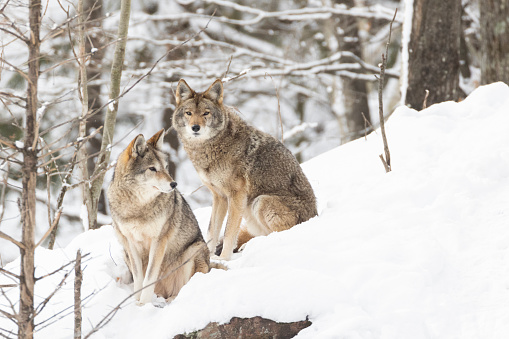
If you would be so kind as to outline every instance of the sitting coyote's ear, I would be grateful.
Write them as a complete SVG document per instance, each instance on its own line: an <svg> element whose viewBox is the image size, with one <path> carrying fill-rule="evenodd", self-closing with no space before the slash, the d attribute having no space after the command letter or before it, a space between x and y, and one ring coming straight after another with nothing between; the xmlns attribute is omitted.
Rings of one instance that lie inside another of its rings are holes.
<svg viewBox="0 0 509 339"><path fill-rule="evenodd" d="M132 157L136 157L139 156L143 157L145 153L146 149L146 144L144 136L140 134L131 142L130 147L130 149Z"/></svg>
<svg viewBox="0 0 509 339"><path fill-rule="evenodd" d="M184 101L190 98L194 95L194 92L189 86L182 78L178 83L177 87L175 97L176 95L176 102L177 106Z"/></svg>
<svg viewBox="0 0 509 339"><path fill-rule="evenodd" d="M205 97L218 104L221 105L223 101L223 87L222 83L220 79L217 79L207 90L204 94L204 98Z"/></svg>
<svg viewBox="0 0 509 339"><path fill-rule="evenodd" d="M163 129L162 129L159 131L147 141L147 144L151 144L154 147L159 150L162 150L163 143L165 132L164 134L165 130Z"/></svg>

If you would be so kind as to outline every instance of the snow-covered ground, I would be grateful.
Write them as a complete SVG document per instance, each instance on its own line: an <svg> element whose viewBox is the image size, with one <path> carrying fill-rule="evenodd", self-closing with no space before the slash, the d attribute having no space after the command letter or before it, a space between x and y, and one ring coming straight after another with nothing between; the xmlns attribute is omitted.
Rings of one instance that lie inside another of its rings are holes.
<svg viewBox="0 0 509 339"><path fill-rule="evenodd" d="M420 113L402 106L391 117L386 125L393 170L387 175L378 156L382 151L381 135L375 133L330 151L307 162L303 167L315 190L319 203L319 216L288 231L253 239L242 253L229 263L230 271L212 270L209 274L196 274L172 303L160 308L151 304L139 307L131 300L124 304L116 316L92 338L170 338L179 333L200 329L210 322L226 322L232 317L260 316L279 321L296 321L309 317L313 324L299 333L299 338L508 338L509 332L509 88L501 82L476 89L463 103L448 102L434 105ZM73 258L78 248L91 255L84 265L83 297L97 292L83 303L84 334L132 291L132 285L121 283L127 274L121 249L110 226L101 229L84 233L62 250L37 249L37 276L50 272ZM37 324L73 304L73 275L36 319ZM69 315L36 333L38 338L70 338L73 330L73 316ZM36 288L38 303L49 294L62 278L62 273L38 281ZM211 208L196 210L200 223L205 229ZM0 328L14 330L10 321L0 317ZM7 309L5 297L0 295L0 308ZM16 271L19 261L15 261L6 268ZM16 300L16 290L7 294L12 300ZM0 277L0 284L10 282L4 277Z"/></svg>

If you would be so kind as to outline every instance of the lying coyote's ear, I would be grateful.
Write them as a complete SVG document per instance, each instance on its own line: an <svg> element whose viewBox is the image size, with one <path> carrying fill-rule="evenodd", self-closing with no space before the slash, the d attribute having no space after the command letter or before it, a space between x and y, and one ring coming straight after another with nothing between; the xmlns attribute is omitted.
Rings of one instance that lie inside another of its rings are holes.
<svg viewBox="0 0 509 339"><path fill-rule="evenodd" d="M207 90L204 94L204 97L206 97L212 101L216 102L217 104L221 105L223 101L223 87L222 83L220 79L217 79Z"/></svg>
<svg viewBox="0 0 509 339"><path fill-rule="evenodd" d="M146 144L144 136L140 133L131 143L129 146L130 148L131 156L134 157L140 156L143 157L145 153L146 149Z"/></svg>
<svg viewBox="0 0 509 339"><path fill-rule="evenodd" d="M162 129L159 131L147 141L147 144L151 144L154 147L159 150L162 150L164 137L165 133L164 134L165 130L163 129Z"/></svg>
<svg viewBox="0 0 509 339"><path fill-rule="evenodd" d="M176 102L177 106L184 101L192 97L194 93L193 91L185 81L185 80L181 79L178 84L177 87L175 97L176 95Z"/></svg>

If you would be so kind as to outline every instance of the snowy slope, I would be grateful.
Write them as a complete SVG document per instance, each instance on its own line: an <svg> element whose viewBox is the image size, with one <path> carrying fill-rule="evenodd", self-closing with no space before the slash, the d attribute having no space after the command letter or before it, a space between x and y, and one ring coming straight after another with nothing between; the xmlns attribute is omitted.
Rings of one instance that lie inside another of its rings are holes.
<svg viewBox="0 0 509 339"><path fill-rule="evenodd" d="M161 308L148 305L137 307L131 299L94 338L169 338L178 333L199 329L213 321L226 322L232 317L260 316L279 321L295 321L309 317L313 325L299 333L298 338L509 338L509 148L509 88L502 82L479 88L461 103L448 102L431 106L420 113L402 106L388 119L387 130L393 170L387 175L378 156L382 151L381 136L375 133L321 155L302 165L319 199L319 216L288 231L253 239L242 254L229 263L230 271L213 270L210 274L196 274L172 303ZM74 257L78 247L91 254L84 271L83 297L98 291L84 302L84 334L132 291L132 285L121 283L127 274L121 250L110 226L98 230L84 233L63 250L50 251L40 248L37 253L37 276L51 271ZM72 277L38 317L37 323L71 305L73 298ZM72 336L73 318L69 316L41 330L37 338L68 338ZM38 282L36 294L41 298L49 294L62 277L56 275ZM207 224L210 208L195 211L202 226ZM10 322L0 317L0 328L12 328ZM20 261L15 261L7 267L13 269ZM10 292L11 299L15 299L15 291ZM5 303L0 296L2 310Z"/></svg>

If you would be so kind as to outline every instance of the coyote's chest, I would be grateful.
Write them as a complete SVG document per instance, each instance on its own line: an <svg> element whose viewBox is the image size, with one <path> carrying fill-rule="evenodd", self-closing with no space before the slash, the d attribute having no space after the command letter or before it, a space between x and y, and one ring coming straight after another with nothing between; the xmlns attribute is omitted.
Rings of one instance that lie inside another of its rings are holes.
<svg viewBox="0 0 509 339"><path fill-rule="evenodd" d="M117 226L122 234L132 241L141 242L147 241L147 239L154 239L159 238L164 230L168 228L166 224L167 220L166 214L149 220L124 220L117 222Z"/></svg>

